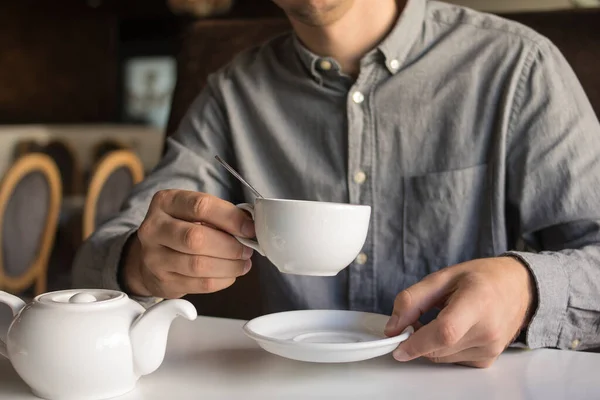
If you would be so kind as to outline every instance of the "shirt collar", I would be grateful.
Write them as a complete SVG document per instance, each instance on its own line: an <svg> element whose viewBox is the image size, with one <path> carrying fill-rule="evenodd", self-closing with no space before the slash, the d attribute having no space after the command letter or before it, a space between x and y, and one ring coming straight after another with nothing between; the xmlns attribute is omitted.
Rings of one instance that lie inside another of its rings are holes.
<svg viewBox="0 0 600 400"><path fill-rule="evenodd" d="M400 70L406 59L411 48L422 32L423 23L425 18L426 0L408 0L395 25L390 32L380 44L373 50L378 50L383 56L383 61L390 73L394 74ZM331 65L331 71L340 72L340 65L332 57L322 57L315 54L305 47L294 32L292 36L295 49L303 64L321 84L323 80L323 72L320 66L323 61L328 61ZM369 52L364 58L373 57L373 52Z"/></svg>
<svg viewBox="0 0 600 400"><path fill-rule="evenodd" d="M321 60L325 59L329 60L331 58L325 57L321 57L310 51L300 40L295 32L293 32L292 37L294 47L302 63L319 82L322 83L322 77L318 70L317 63ZM335 60L331 59L332 65L340 66Z"/></svg>
<svg viewBox="0 0 600 400"><path fill-rule="evenodd" d="M410 50L419 37L422 33L426 7L426 0L408 0L394 27L385 39L379 44L378 48L384 56L385 62L387 67L391 73L396 73L405 62Z"/></svg>

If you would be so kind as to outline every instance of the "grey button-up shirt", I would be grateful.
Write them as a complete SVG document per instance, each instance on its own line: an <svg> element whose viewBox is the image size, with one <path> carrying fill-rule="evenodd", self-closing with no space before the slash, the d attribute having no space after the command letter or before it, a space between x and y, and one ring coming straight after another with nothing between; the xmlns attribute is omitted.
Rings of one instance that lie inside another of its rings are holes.
<svg viewBox="0 0 600 400"><path fill-rule="evenodd" d="M83 246L75 262L75 285L119 289L116 277L123 244L142 222L154 192L170 187L211 193L235 203L254 200L213 158L217 153L231 163L265 195L270 197L356 203L372 205L372 220L361 258L335 277L307 277L282 274L264 258L255 254L254 268L260 268L265 312L312 308L351 309L391 314L395 295L433 271L470 259L497 256L511 250L527 264L536 279L539 303L527 333L528 346L569 348L574 341L582 349L600 344L600 124L570 66L551 42L524 26L490 15L434 1L409 0L393 31L362 60L359 77L353 80L341 73L336 59L318 57L305 49L293 33L282 35L235 58L229 65L212 75L173 137L168 139L166 155L158 167L136 188L121 215L100 228ZM528 244L530 251L516 251L521 240Z"/></svg>

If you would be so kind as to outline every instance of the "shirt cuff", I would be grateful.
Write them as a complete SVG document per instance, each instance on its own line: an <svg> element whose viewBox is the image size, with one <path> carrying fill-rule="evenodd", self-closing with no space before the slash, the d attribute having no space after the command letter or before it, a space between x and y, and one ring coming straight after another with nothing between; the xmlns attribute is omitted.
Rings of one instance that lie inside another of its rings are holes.
<svg viewBox="0 0 600 400"><path fill-rule="evenodd" d="M123 287L119 284L118 277L122 257L125 246L132 234L136 233L138 229L133 229L117 237L111 244L108 250L105 268L103 269L102 284L103 287L108 289L117 290L126 293ZM150 297L132 296L127 293L130 298L146 308L162 301L162 298L154 297Z"/></svg>
<svg viewBox="0 0 600 400"><path fill-rule="evenodd" d="M537 295L537 307L526 330L526 343L529 348L557 348L559 343L559 336L565 320L568 304L569 280L559 256L551 253L534 253L511 251L503 254L503 256L514 256L528 268L534 279Z"/></svg>

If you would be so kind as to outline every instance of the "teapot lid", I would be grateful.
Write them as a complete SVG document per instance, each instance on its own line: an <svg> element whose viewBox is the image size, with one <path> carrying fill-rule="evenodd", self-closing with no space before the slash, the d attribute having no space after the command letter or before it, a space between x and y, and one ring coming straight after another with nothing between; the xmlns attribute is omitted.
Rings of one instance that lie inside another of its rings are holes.
<svg viewBox="0 0 600 400"><path fill-rule="evenodd" d="M49 305L73 305L94 304L98 305L116 302L127 297L124 293L118 291L99 289L72 289L45 293L38 296L33 300L36 302Z"/></svg>

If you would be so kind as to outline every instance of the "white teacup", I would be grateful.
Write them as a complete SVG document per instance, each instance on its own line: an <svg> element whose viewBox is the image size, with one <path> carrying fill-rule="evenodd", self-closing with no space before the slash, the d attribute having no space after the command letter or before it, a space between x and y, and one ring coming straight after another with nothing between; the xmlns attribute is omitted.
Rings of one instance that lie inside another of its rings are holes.
<svg viewBox="0 0 600 400"><path fill-rule="evenodd" d="M249 212L254 220L257 241L236 237L240 242L266 257L283 273L318 276L334 276L349 265L361 251L368 233L371 210L371 206L324 202L280 199L258 198L254 205L246 203L237 206Z"/></svg>

